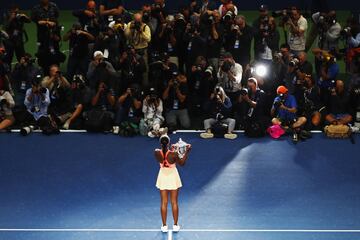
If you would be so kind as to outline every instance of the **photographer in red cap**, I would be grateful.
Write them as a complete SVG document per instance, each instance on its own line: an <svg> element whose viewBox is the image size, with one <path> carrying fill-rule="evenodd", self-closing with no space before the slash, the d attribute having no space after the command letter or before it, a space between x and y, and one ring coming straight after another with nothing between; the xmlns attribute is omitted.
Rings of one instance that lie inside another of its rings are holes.
<svg viewBox="0 0 360 240"><path fill-rule="evenodd" d="M306 118L302 116L300 117L297 116L297 104L296 100L294 96L288 93L288 89L284 86L279 86L277 89L277 96L274 100L273 105L271 109L271 116L274 117L272 121L273 124L278 124L282 126L287 129L291 129L293 133L293 141L296 143L299 139L299 134L301 133L300 137L303 139L310 137L306 133L301 131L301 128L306 124Z"/></svg>

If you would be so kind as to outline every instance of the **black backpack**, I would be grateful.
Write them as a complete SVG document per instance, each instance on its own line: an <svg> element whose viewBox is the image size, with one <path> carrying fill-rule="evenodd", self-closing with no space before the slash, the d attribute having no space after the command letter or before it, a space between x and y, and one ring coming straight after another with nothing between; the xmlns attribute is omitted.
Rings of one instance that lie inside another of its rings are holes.
<svg viewBox="0 0 360 240"><path fill-rule="evenodd" d="M90 132L103 132L110 131L112 128L113 124L113 120L112 113L108 111L100 109L93 109L89 111L84 113L84 121L85 129Z"/></svg>
<svg viewBox="0 0 360 240"><path fill-rule="evenodd" d="M245 136L252 138L257 138L266 136L265 135L265 130L264 125L257 121L251 121L245 124Z"/></svg>

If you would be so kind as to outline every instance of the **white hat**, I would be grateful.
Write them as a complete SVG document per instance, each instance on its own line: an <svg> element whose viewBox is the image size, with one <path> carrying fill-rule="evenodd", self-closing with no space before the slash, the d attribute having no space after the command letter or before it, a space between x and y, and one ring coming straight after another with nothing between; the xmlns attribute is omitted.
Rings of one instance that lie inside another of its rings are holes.
<svg viewBox="0 0 360 240"><path fill-rule="evenodd" d="M95 58L99 56L101 56L103 59L104 55L101 51L95 51L93 57Z"/></svg>
<svg viewBox="0 0 360 240"><path fill-rule="evenodd" d="M113 21L109 23L108 27L113 28L116 22L114 21Z"/></svg>

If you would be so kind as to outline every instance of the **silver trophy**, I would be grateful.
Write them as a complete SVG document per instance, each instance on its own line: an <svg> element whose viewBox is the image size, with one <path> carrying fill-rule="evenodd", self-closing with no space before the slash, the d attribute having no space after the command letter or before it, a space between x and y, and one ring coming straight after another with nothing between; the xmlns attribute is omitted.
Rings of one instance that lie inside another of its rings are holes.
<svg viewBox="0 0 360 240"><path fill-rule="evenodd" d="M173 146L174 148L174 150L178 155L181 160L185 155L187 150L187 147L189 144L185 142L180 138L179 137L179 141L175 144Z"/></svg>

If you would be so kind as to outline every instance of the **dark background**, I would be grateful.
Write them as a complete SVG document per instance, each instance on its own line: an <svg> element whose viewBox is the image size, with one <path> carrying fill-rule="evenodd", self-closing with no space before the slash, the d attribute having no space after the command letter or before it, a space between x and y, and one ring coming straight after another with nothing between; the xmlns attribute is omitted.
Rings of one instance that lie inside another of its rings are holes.
<svg viewBox="0 0 360 240"><path fill-rule="evenodd" d="M253 10L257 9L259 5L263 4L267 4L270 9L274 10L278 9L282 9L288 6L294 5L298 6L303 9L307 10L311 9L311 0L290 0L286 1L262 0L264 1L256 0L249 1L239 0L234 0L235 4L236 4L240 11L245 10ZM349 10L360 11L360 0L327 0L329 7L336 10ZM19 5L21 9L30 9L40 1L36 0L18 0L12 1L4 0L0 0L0 4L1 8L6 8L13 4ZM57 3L60 9L65 10L82 8L87 1L85 0L59 0L53 2ZM139 9L143 3L148 3L152 0L135 0L130 1L128 0L124 0L126 9ZM172 10L176 10L179 6L183 5L188 4L189 0L184 1L180 0L167 0L166 3L168 8ZM220 2L219 0L216 2Z"/></svg>

